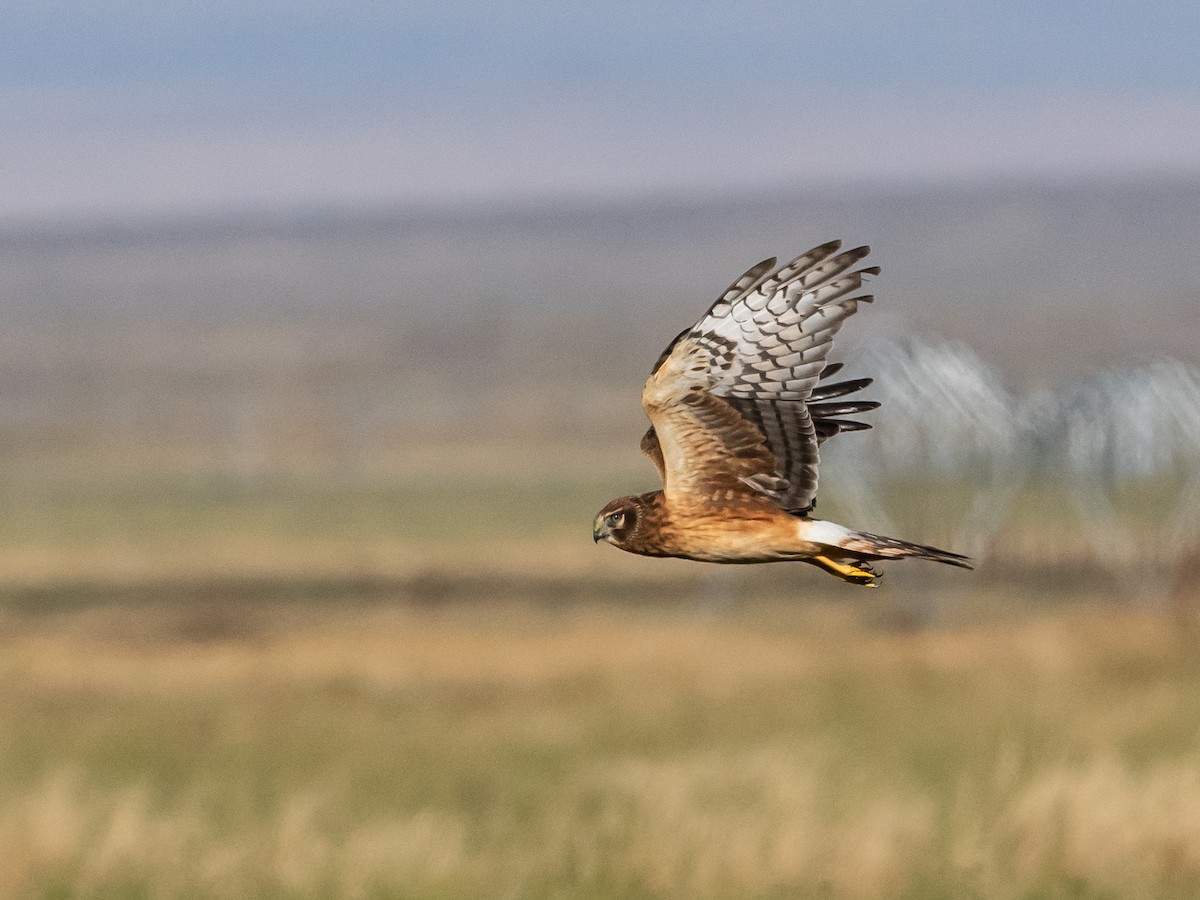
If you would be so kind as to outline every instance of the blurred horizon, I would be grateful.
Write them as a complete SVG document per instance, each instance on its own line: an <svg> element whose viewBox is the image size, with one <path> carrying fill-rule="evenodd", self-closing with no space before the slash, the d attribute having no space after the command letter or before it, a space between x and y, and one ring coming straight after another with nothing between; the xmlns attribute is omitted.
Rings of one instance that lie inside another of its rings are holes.
<svg viewBox="0 0 1200 900"><path fill-rule="evenodd" d="M268 356L270 335L301 329L347 351L357 332L372 333L376 345L403 348L399 370L423 383L544 382L551 375L567 378L565 386L637 389L635 374L740 271L768 254L783 259L833 237L870 245L883 273L871 286L879 301L862 312L839 341L839 354L888 334L966 342L1015 387L1050 387L1108 365L1165 355L1200 364L1200 349L1190 337L1200 325L1200 256L1200 183L1197 179L1087 179L814 190L784 189L707 197L659 196L566 204L480 204L424 209L403 206L76 221L36 227L0 226L0 307L18 344L21 329L52 330L67 346L73 333L124 341L139 334L205 327L216 333L257 333ZM528 339L541 348L539 358L523 352Z"/></svg>

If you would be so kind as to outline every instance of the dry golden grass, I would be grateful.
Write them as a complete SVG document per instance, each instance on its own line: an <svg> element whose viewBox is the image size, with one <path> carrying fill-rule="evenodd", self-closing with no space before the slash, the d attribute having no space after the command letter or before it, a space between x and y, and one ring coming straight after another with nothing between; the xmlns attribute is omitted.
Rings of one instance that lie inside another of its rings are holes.
<svg viewBox="0 0 1200 900"><path fill-rule="evenodd" d="M1164 619L1099 610L1069 611L1027 622L923 632L881 633L850 604L796 606L761 602L713 618L685 609L579 606L562 609L477 604L430 609L332 604L231 605L207 613L181 606L95 608L52 616L6 615L0 655L0 895L7 897L851 897L1192 897L1200 887L1200 652Z"/></svg>

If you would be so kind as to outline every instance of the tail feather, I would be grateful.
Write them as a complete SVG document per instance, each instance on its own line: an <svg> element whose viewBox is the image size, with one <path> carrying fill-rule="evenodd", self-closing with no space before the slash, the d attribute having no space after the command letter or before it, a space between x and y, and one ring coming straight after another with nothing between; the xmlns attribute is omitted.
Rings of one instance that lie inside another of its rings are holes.
<svg viewBox="0 0 1200 900"><path fill-rule="evenodd" d="M857 558L868 560L890 559L910 557L929 560L966 569L973 569L970 558L964 555L926 545L918 544L884 536L863 532L850 532L844 539L838 542L838 548L848 551Z"/></svg>

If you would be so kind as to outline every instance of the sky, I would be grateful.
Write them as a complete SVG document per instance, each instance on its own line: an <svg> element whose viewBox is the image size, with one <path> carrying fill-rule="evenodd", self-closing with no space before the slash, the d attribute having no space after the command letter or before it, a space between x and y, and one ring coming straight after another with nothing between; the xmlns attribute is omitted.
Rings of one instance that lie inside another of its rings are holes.
<svg viewBox="0 0 1200 900"><path fill-rule="evenodd" d="M1200 174L1200 3L1059 0L814 2L535 2L286 2L282 0L132 0L104 3L0 0L0 222L263 210L548 202L733 193L743 190L998 179Z"/></svg>

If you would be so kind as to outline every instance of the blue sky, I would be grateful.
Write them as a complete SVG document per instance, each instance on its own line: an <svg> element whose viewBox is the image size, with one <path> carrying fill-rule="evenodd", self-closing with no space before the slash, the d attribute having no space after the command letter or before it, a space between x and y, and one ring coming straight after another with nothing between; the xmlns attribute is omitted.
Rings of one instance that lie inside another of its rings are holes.
<svg viewBox="0 0 1200 900"><path fill-rule="evenodd" d="M480 202L723 192L747 188L1013 177L1200 173L1200 5L1187 2L1054 2L632 3L381 3L353 0L337 4L244 0L83 3L0 2L0 220L326 205Z"/></svg>

